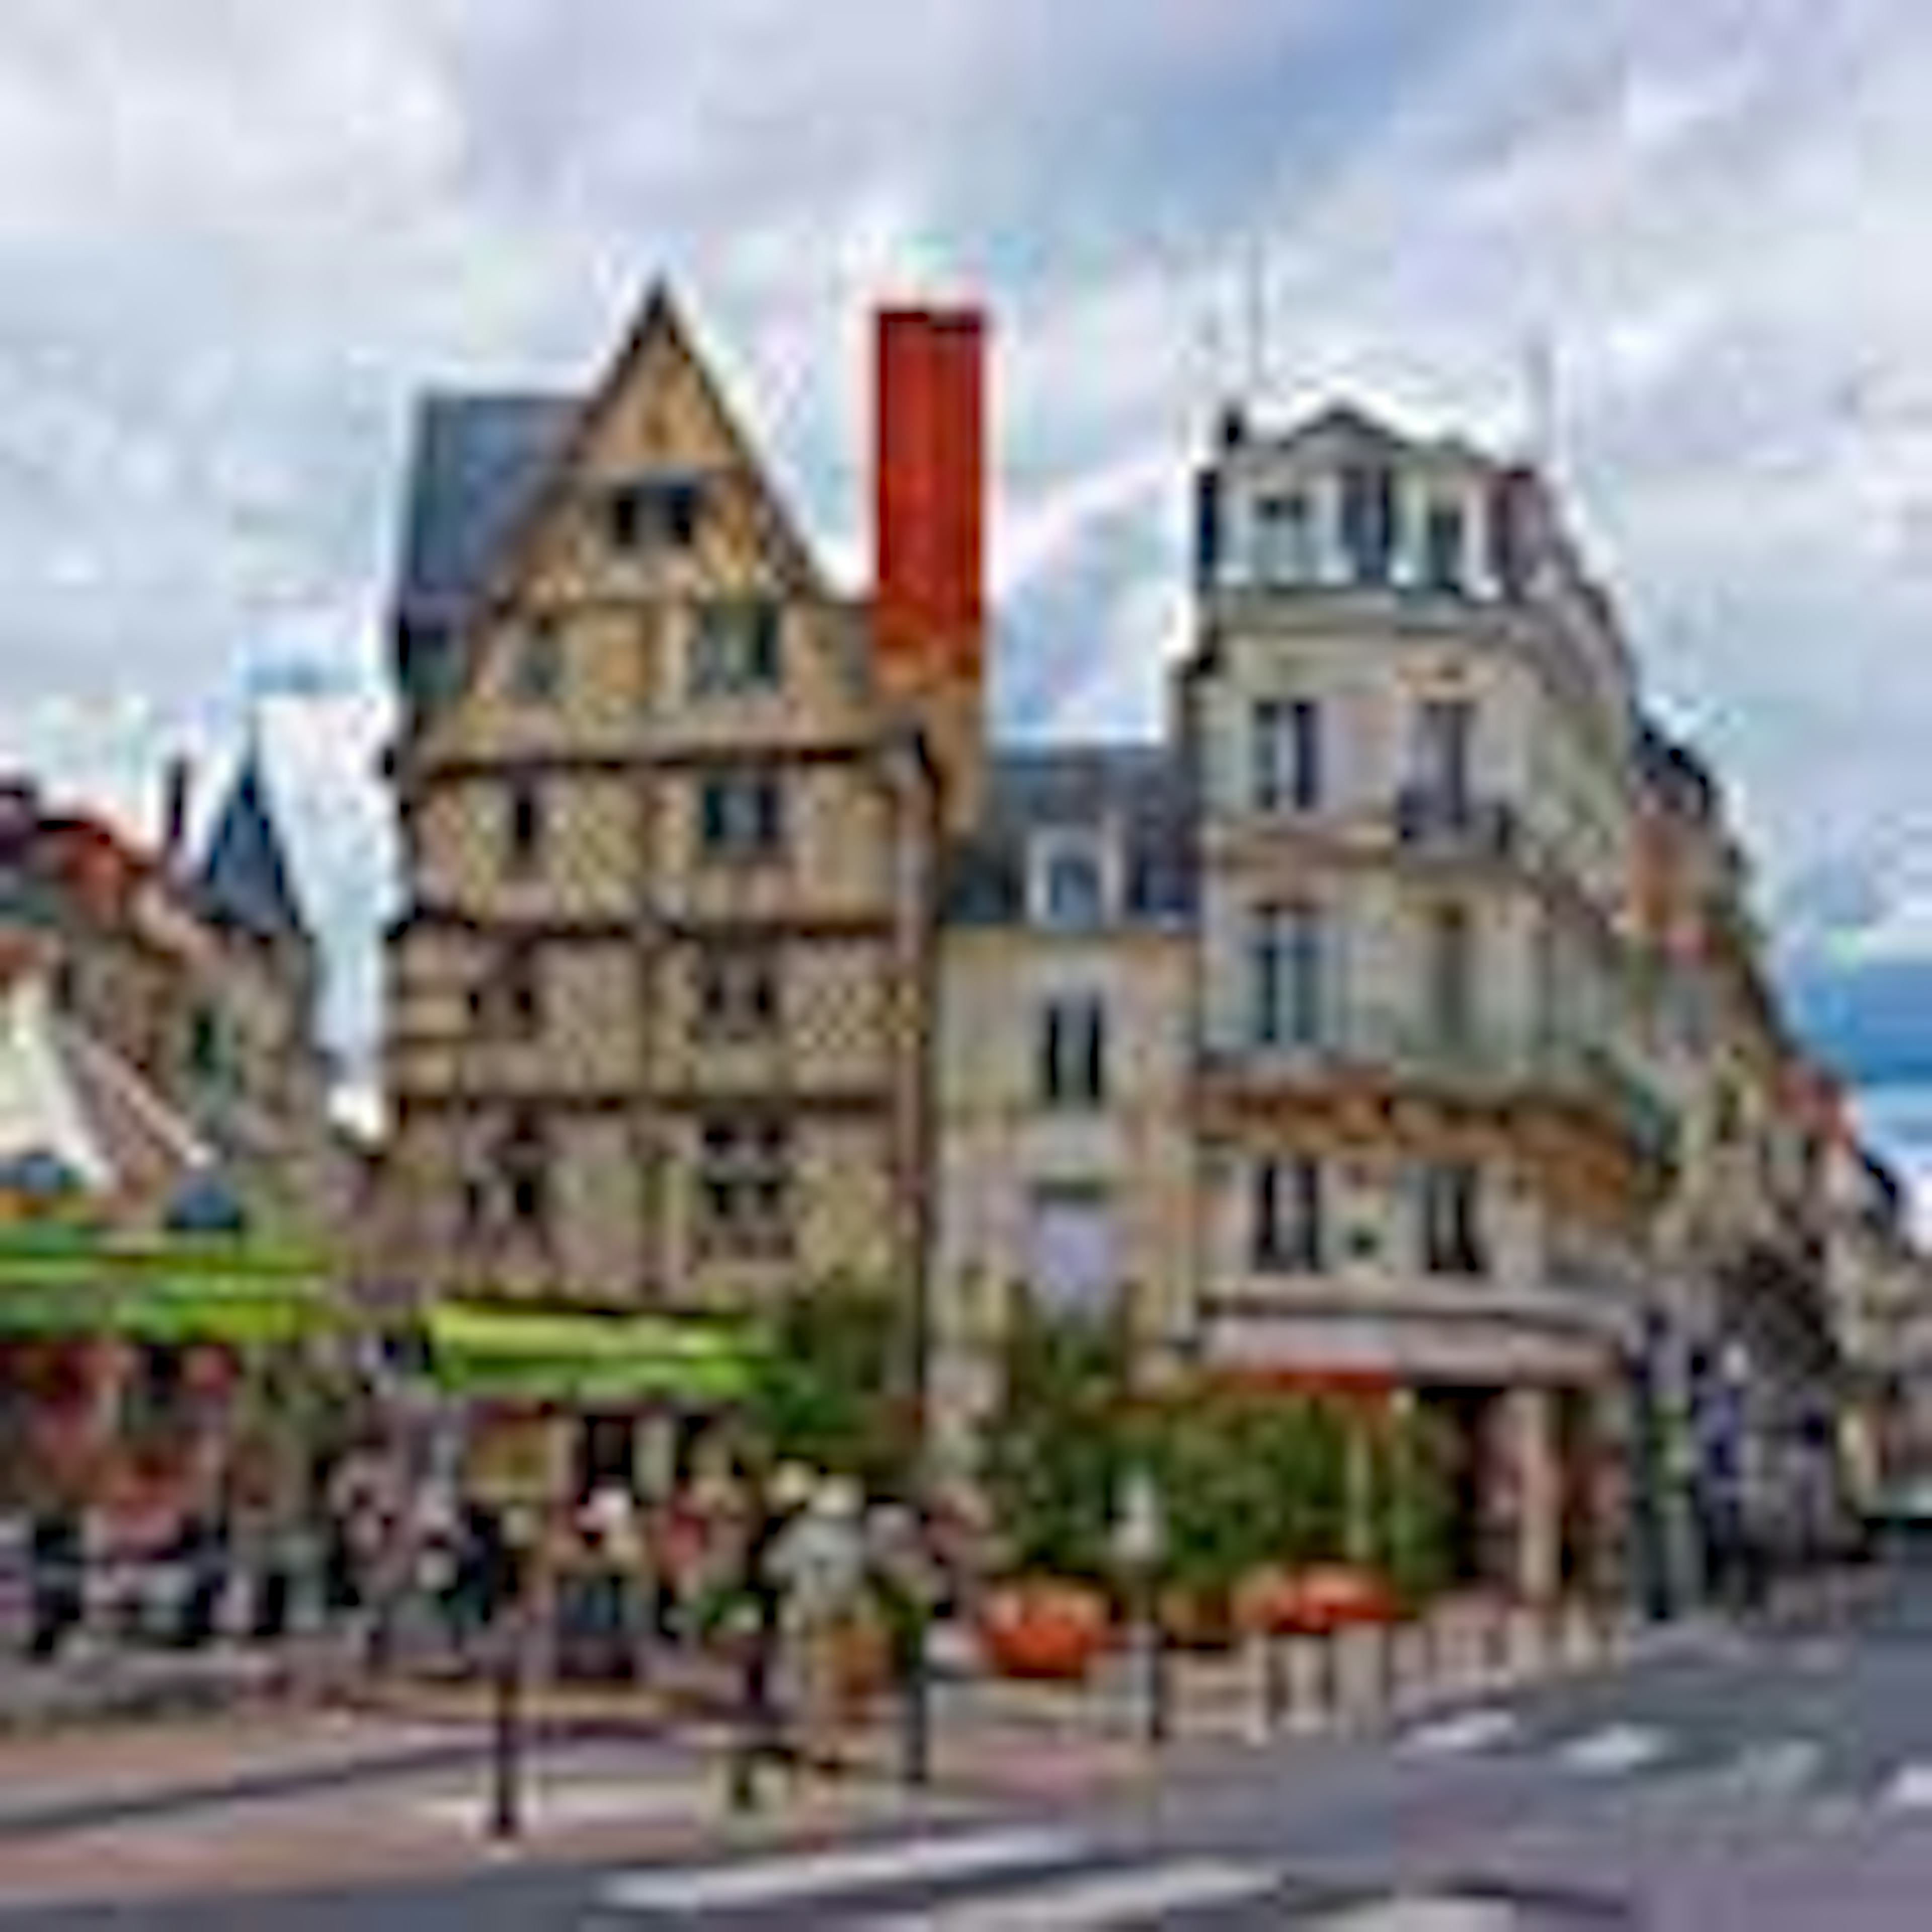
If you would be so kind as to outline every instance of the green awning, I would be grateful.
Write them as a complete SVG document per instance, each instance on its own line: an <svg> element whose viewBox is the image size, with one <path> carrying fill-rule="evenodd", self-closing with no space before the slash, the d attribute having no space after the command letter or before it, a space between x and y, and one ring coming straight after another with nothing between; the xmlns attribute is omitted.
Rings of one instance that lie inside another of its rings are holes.
<svg viewBox="0 0 1932 1932"><path fill-rule="evenodd" d="M721 1403L739 1399L748 1388L754 1364L754 1345L743 1329L656 1316L603 1316L443 1303L431 1306L426 1319L433 1375L439 1386L454 1395L592 1407L664 1397Z"/></svg>
<svg viewBox="0 0 1932 1932"><path fill-rule="evenodd" d="M137 1244L112 1240L88 1231L53 1226L27 1225L0 1228L0 1335L45 1339L100 1337L160 1343L204 1341L242 1346L288 1342L328 1326L335 1317L325 1272L316 1257L292 1250L200 1239L146 1238Z"/></svg>

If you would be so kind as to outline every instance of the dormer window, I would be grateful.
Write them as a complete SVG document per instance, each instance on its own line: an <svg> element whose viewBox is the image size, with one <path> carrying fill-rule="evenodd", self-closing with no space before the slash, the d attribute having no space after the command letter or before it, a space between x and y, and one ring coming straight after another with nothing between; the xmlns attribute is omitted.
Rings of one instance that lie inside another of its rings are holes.
<svg viewBox="0 0 1932 1932"><path fill-rule="evenodd" d="M1109 902L1108 856L1103 837L1098 832L1064 830L1039 838L1033 854L1032 908L1036 922L1048 927L1071 931L1092 929L1106 922Z"/></svg>
<svg viewBox="0 0 1932 1932"><path fill-rule="evenodd" d="M1341 532L1342 548L1351 580L1360 585L1379 585L1388 583L1393 567L1396 539L1395 478L1384 464L1354 464L1345 466L1341 473Z"/></svg>
<svg viewBox="0 0 1932 1932"><path fill-rule="evenodd" d="M1312 508L1308 493L1302 488L1264 492L1255 499L1253 513L1253 570L1256 578L1264 584L1282 586L1308 583L1315 575L1316 550Z"/></svg>
<svg viewBox="0 0 1932 1932"><path fill-rule="evenodd" d="M1460 595L1468 589L1466 562L1467 523L1462 505L1455 501L1438 500L1428 505L1424 521L1422 570L1424 587L1434 592Z"/></svg>
<svg viewBox="0 0 1932 1932"><path fill-rule="evenodd" d="M701 490L698 479L687 476L643 478L622 483L610 490L604 504L607 538L614 549L630 554L647 554L665 549L688 550L695 540L700 509Z"/></svg>

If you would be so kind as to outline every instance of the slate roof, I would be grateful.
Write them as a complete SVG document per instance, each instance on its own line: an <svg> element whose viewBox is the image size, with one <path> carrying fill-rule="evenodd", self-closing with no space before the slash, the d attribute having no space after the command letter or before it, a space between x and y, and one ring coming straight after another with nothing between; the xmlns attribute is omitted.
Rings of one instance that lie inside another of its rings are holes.
<svg viewBox="0 0 1932 1932"><path fill-rule="evenodd" d="M1717 783L1707 764L1691 746L1669 734L1655 719L1640 715L1636 737L1638 764L1646 782L1679 810L1702 820L1715 817L1720 800Z"/></svg>
<svg viewBox="0 0 1932 1932"><path fill-rule="evenodd" d="M1125 917L1127 923L1166 923L1190 916L1196 902L1193 826L1186 772L1174 752L1157 743L1110 743L1004 752L988 758L978 823L947 854L944 903L945 919L958 925L1018 923L1025 916L1028 850L1031 833L1046 827L1117 825L1125 842Z"/></svg>
<svg viewBox="0 0 1932 1932"><path fill-rule="evenodd" d="M435 394L420 401L416 422L396 601L397 615L402 622L446 624L460 619L491 559L540 484L579 406L578 399L561 394Z"/></svg>
<svg viewBox="0 0 1932 1932"><path fill-rule="evenodd" d="M214 916L266 938L308 940L308 928L292 882L292 868L272 810L256 752L250 748L214 825L195 884L196 896Z"/></svg>

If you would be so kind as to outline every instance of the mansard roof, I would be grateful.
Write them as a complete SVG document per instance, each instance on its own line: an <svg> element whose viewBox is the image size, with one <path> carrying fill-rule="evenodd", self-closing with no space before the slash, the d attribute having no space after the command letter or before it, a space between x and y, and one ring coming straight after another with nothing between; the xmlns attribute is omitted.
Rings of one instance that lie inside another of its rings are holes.
<svg viewBox="0 0 1932 1932"><path fill-rule="evenodd" d="M1124 844L1124 918L1129 924L1163 923L1189 916L1195 904L1196 867L1188 782L1182 761L1165 745L1151 742L1112 742L1006 750L988 758L978 822L950 851L946 870L944 916L950 923L994 926L1020 922L1025 917L1029 842L1035 832L1058 827L1115 828Z"/></svg>

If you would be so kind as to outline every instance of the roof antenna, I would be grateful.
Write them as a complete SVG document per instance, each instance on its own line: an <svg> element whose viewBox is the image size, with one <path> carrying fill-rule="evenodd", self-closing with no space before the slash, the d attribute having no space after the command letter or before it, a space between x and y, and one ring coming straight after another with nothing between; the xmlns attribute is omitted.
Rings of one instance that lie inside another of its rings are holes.
<svg viewBox="0 0 1932 1932"><path fill-rule="evenodd" d="M1523 348L1523 376L1526 417L1525 450L1530 465L1547 480L1554 482L1558 453L1558 363L1555 340L1547 328L1538 327L1530 333Z"/></svg>
<svg viewBox="0 0 1932 1932"><path fill-rule="evenodd" d="M1244 287L1246 342L1245 385L1251 406L1259 406L1267 381L1267 293L1265 242L1259 230L1250 232L1244 253Z"/></svg>

